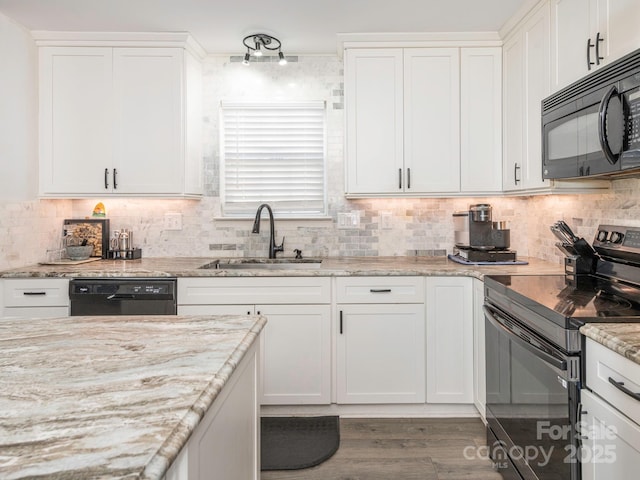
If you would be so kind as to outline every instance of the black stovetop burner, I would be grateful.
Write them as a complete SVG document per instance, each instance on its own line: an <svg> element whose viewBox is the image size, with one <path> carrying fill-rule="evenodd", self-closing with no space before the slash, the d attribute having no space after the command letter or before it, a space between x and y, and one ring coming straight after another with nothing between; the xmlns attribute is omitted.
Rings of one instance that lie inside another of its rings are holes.
<svg viewBox="0 0 640 480"><path fill-rule="evenodd" d="M576 245L581 241L580 256L568 256L565 263L566 275L486 276L485 281L488 290L493 289L515 308L524 307L566 329L576 329L588 322L613 323L640 322L640 228L609 225L600 225L593 241L593 248L582 239L576 241ZM581 264L592 266L580 275L575 266L580 264L579 260L586 260Z"/></svg>
<svg viewBox="0 0 640 480"><path fill-rule="evenodd" d="M488 286L500 291L513 301L541 315L566 328L576 328L588 322L640 322L640 288L635 287L608 279L603 279L593 275L581 275L574 277L574 281L569 281L565 275L507 275L505 276L489 276L485 278Z"/></svg>

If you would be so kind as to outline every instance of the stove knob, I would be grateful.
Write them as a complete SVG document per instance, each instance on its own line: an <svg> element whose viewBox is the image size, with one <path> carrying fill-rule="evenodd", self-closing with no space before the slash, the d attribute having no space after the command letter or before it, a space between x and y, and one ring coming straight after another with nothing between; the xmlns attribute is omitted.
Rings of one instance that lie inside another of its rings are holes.
<svg viewBox="0 0 640 480"><path fill-rule="evenodd" d="M624 236L622 233L618 232L612 232L610 236L610 239L611 243L617 244L621 244L624 237Z"/></svg>
<svg viewBox="0 0 640 480"><path fill-rule="evenodd" d="M604 230L599 230L597 236L597 240L601 242L606 242L608 237L608 232Z"/></svg>

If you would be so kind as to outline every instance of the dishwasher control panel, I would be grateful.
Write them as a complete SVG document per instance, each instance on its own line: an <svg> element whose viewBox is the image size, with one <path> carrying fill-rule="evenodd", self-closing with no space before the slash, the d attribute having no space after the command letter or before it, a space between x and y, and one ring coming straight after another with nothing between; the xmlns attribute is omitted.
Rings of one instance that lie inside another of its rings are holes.
<svg viewBox="0 0 640 480"><path fill-rule="evenodd" d="M97 296L95 297L114 295L126 295L138 298L175 298L176 294L176 279L149 279L145 278L137 279L123 279L113 278L111 279L74 279L70 282L69 289L70 298L75 298Z"/></svg>

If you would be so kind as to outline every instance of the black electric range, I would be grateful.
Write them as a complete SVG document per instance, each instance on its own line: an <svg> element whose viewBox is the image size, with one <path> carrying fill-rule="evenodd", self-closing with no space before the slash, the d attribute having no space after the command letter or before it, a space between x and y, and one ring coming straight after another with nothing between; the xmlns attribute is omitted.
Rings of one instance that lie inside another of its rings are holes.
<svg viewBox="0 0 640 480"><path fill-rule="evenodd" d="M578 274L552 275L493 275L485 277L485 294L487 301L519 318L525 325L566 351L576 351L580 350L578 328L587 323L627 323L640 322L640 228L601 225L593 243L594 251L593 268L591 272Z"/></svg>
<svg viewBox="0 0 640 480"><path fill-rule="evenodd" d="M582 256L571 255L567 257L565 275L491 275L485 277L485 306L486 394L487 439L494 465L507 478L530 480L581 480L581 467L579 455L570 456L566 452L580 452L580 393L583 377L583 340L578 332L581 326L589 322L608 323L640 322L640 228L600 225L592 248L583 240ZM549 436L550 427L562 432L563 436ZM512 454L528 450L530 458Z"/></svg>

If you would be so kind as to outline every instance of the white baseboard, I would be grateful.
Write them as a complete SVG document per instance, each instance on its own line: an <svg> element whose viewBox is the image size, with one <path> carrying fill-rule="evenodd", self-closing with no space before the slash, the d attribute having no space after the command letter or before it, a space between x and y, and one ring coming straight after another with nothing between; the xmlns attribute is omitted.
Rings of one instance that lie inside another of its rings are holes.
<svg viewBox="0 0 640 480"><path fill-rule="evenodd" d="M303 415L313 416L328 415L336 415L347 418L396 418L405 417L428 418L458 418L463 417L476 418L481 416L473 404L404 404L384 405L372 404L345 405L332 404L328 405L312 405L308 406L286 405L277 406L271 405L261 405L261 416L280 416Z"/></svg>

